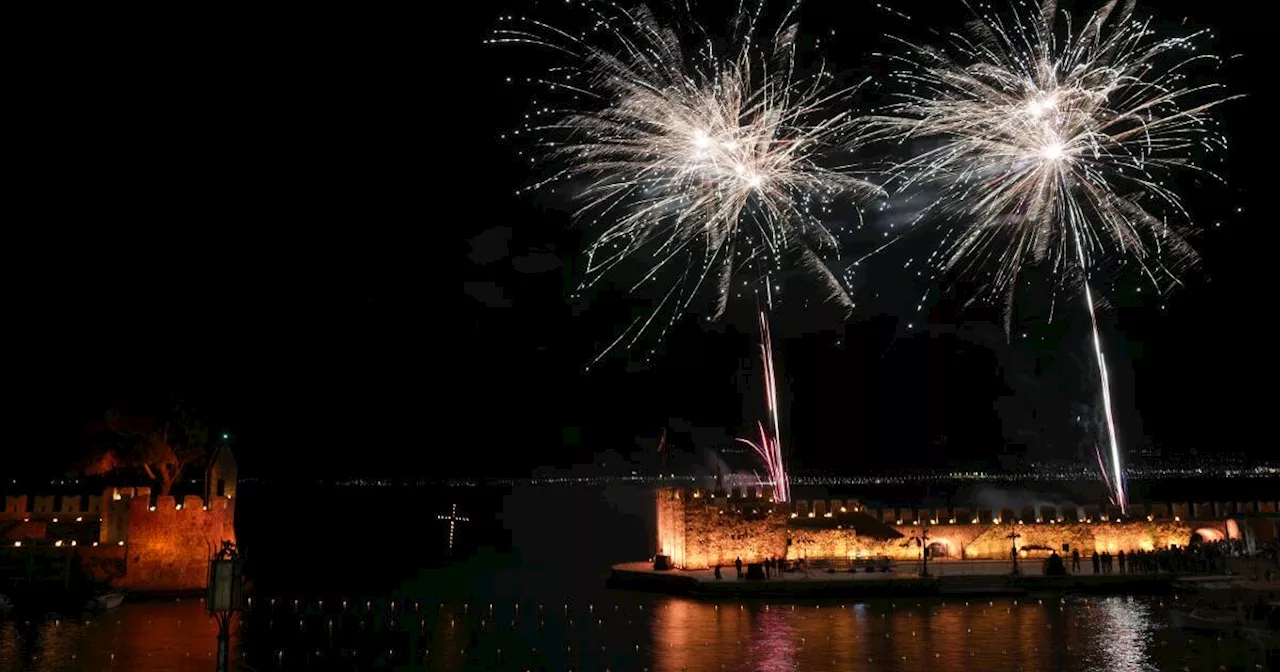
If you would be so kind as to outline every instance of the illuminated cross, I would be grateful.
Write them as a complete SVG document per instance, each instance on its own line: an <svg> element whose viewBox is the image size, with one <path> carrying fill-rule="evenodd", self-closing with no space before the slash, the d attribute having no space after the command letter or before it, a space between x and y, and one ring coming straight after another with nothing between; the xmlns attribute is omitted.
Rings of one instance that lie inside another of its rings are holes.
<svg viewBox="0 0 1280 672"><path fill-rule="evenodd" d="M1016 532L1016 528L1005 537L1011 540L1011 556L1013 564L1012 574L1019 574L1018 557L1016 542L1016 540L1022 536Z"/></svg>
<svg viewBox="0 0 1280 672"><path fill-rule="evenodd" d="M453 503L450 514L437 514L438 520L446 520L449 524L449 531L447 552L451 554L453 549L456 523L461 522L469 522L468 518L463 516L459 516L457 512L457 504Z"/></svg>

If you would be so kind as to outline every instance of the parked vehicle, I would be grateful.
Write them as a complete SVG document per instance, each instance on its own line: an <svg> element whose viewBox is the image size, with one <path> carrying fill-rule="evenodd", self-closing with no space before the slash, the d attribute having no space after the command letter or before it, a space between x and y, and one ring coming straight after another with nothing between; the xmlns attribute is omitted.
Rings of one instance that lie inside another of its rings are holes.
<svg viewBox="0 0 1280 672"><path fill-rule="evenodd" d="M123 601L125 596L124 593L117 591L108 591L95 596L89 599L85 605L85 610L95 612L104 611L118 607Z"/></svg>
<svg viewBox="0 0 1280 672"><path fill-rule="evenodd" d="M858 558L853 561L852 572L863 571L870 573L875 571L888 572L891 570L891 562L889 557L885 556L874 556L876 557Z"/></svg>

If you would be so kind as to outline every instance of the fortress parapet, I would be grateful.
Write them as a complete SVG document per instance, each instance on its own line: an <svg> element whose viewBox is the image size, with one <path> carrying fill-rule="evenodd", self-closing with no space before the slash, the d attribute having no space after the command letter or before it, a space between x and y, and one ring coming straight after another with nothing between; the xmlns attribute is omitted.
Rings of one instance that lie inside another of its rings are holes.
<svg viewBox="0 0 1280 672"><path fill-rule="evenodd" d="M47 545L98 562L109 560L121 564L122 570L112 576L114 586L135 591L183 591L204 589L210 553L224 541L235 541L235 462L228 448L222 447L215 455L205 475L217 481L205 487L206 496L187 495L179 499L172 496L154 496L151 487L107 487L101 494L41 495L6 495L4 512L0 514L0 536L9 550L28 545Z"/></svg>
<svg viewBox="0 0 1280 672"><path fill-rule="evenodd" d="M1279 504L1275 501L1215 503L1145 502L1132 505L1124 516L1110 505L1036 505L1000 509L970 506L938 507L870 507L855 499L800 499L786 503L773 503L772 494L728 491L721 496L705 490L661 489L657 491L657 554L669 556L676 567L695 569L719 564L730 565L738 558L748 563L768 557L827 559L882 555L904 559L918 558L919 549L902 542L928 529L934 557L1006 559L1011 528L1018 530L1018 545L1085 553L1148 550L1226 539L1262 541L1276 540Z"/></svg>

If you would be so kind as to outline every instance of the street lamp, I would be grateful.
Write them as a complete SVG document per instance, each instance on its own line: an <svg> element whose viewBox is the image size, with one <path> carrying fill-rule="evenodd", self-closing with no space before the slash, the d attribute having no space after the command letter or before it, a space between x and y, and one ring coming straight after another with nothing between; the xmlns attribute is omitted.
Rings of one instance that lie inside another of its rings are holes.
<svg viewBox="0 0 1280 672"><path fill-rule="evenodd" d="M243 608L243 570L242 561L234 543L229 541L223 541L221 548L216 551L210 561L206 606L209 613L218 623L217 672L226 672L229 659L230 624L235 614Z"/></svg>

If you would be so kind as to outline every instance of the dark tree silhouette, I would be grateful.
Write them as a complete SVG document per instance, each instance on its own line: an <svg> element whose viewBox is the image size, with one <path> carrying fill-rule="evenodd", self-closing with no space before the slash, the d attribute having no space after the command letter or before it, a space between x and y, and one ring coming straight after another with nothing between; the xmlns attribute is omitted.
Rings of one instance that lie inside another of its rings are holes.
<svg viewBox="0 0 1280 672"><path fill-rule="evenodd" d="M176 405L168 416L161 418L137 417L113 409L106 412L103 420L91 423L87 430L96 440L95 449L84 470L87 475L100 475L127 470L137 470L144 473L157 484L162 496L170 495L174 484L189 465L202 459L206 453L209 430L189 412Z"/></svg>

